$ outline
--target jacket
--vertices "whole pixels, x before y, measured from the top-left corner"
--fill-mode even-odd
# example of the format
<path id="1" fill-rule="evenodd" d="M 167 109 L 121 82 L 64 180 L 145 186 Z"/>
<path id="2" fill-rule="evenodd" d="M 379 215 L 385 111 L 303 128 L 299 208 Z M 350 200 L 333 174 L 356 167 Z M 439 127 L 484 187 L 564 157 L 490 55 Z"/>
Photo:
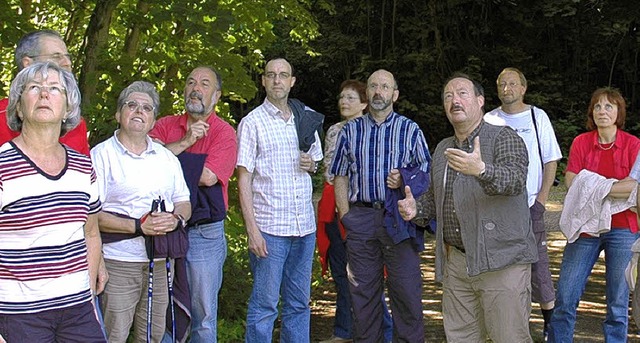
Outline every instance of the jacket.
<path id="1" fill-rule="evenodd" d="M 460 225 L 469 276 L 476 276 L 484 272 L 500 270 L 515 264 L 528 264 L 538 261 L 535 237 L 532 230 L 526 192 L 524 184 L 521 192 L 516 195 L 492 195 L 486 194 L 475 176 L 459 174 L 453 184 L 454 206 Z M 437 224 L 436 235 L 436 281 L 442 281 L 446 255 L 442 223 L 444 196 L 444 180 L 447 163 L 444 153 L 445 149 L 455 147 L 454 137 L 449 137 L 440 142 L 435 150 L 431 172 Z M 495 139 L 500 130 L 513 130 L 506 127 L 500 127 L 485 123 L 478 133 L 480 139 L 482 160 L 487 164 L 493 164 Z M 526 174 L 526 166 L 522 172 Z"/>

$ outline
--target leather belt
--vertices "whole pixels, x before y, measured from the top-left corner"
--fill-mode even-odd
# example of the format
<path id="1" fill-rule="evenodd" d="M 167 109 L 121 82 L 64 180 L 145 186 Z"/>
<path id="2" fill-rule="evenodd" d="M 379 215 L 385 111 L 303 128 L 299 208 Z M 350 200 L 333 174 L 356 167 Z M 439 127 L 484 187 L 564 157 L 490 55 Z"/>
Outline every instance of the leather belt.
<path id="1" fill-rule="evenodd" d="M 351 204 L 352 206 L 363 207 L 378 209 L 384 209 L 385 205 L 386 204 L 382 201 L 368 202 L 362 202 L 358 201 Z"/>

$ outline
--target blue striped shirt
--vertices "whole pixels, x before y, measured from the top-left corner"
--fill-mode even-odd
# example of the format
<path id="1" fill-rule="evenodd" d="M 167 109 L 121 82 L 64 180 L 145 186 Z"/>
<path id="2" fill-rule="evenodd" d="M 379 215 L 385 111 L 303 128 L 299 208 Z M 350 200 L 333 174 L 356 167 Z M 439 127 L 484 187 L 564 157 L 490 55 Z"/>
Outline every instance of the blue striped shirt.
<path id="1" fill-rule="evenodd" d="M 428 172 L 431 159 L 423 133 L 415 122 L 393 111 L 385 121 L 379 124 L 368 114 L 348 122 L 338 136 L 334 159 L 331 165 L 331 174 L 339 176 L 348 176 L 350 185 L 349 190 L 349 202 L 355 202 L 385 201 L 386 179 L 390 171 L 394 169 L 419 166 L 422 171 Z"/>

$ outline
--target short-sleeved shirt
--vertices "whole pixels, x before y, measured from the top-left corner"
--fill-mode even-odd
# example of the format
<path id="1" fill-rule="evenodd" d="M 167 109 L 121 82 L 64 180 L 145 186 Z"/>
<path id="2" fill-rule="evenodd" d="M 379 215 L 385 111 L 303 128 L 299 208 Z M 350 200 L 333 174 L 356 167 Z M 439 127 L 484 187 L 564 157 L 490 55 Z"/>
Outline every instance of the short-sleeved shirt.
<path id="1" fill-rule="evenodd" d="M 571 172 L 577 175 L 583 169 L 598 173 L 602 170 L 612 170 L 610 175 L 601 175 L 607 178 L 614 178 L 620 180 L 629 176 L 633 165 L 637 158 L 640 147 L 640 139 L 628 133 L 618 129 L 616 134 L 616 138 L 612 147 L 605 150 L 600 147 L 598 143 L 598 131 L 595 130 L 578 135 L 574 140 L 571 146 L 566 171 Z M 625 228 L 630 228 L 631 232 L 638 232 L 638 226 L 636 216 L 631 210 L 612 215 L 612 221 L 626 223 Z M 610 154 L 612 155 L 611 160 L 607 161 L 604 157 Z M 621 220 L 618 218 L 625 217 Z"/>
<path id="2" fill-rule="evenodd" d="M 66 163 L 61 172 L 56 175 L 47 174 L 42 170 L 11 141 L 0 146 L 0 314 L 24 314 L 71 307 L 91 300 L 86 244 L 84 234 L 84 226 L 89 215 L 98 213 L 101 208 L 95 174 L 89 157 L 70 149 L 66 149 Z"/>
<path id="3" fill-rule="evenodd" d="M 118 140 L 116 131 L 112 137 L 94 147 L 91 151 L 91 156 L 95 169 L 100 192 L 100 197 L 103 204 L 103 210 L 128 216 L 134 218 L 140 218 L 149 212 L 151 208 L 152 201 L 161 197 L 165 202 L 167 211 L 172 211 L 175 203 L 189 201 L 189 193 L 179 161 L 169 150 L 147 137 L 147 149 L 139 155 L 132 153 Z M 104 258 L 126 262 L 144 262 L 148 261 L 145 245 L 144 237 L 139 236 L 134 238 L 103 244 L 103 250 Z"/>
<path id="4" fill-rule="evenodd" d="M 335 153 L 330 172 L 332 175 L 349 176 L 349 202 L 372 202 L 385 200 L 386 179 L 390 171 L 394 169 L 409 167 L 419 167 L 423 172 L 428 172 L 431 159 L 426 141 L 422 132 L 416 123 L 398 113 L 392 112 L 382 123 L 378 123 L 368 114 L 347 122 L 338 137 Z"/>
<path id="5" fill-rule="evenodd" d="M 205 167 L 215 173 L 222 188 L 223 192 L 223 202 L 219 205 L 226 210 L 228 206 L 228 186 L 230 177 L 233 175 L 236 161 L 237 151 L 236 134 L 232 126 L 217 116 L 213 111 L 209 116 L 206 121 L 209 125 L 207 135 L 199 140 L 185 151 L 198 154 L 206 154 Z M 181 140 L 188 131 L 188 114 L 185 113 L 180 115 L 163 117 L 158 120 L 153 129 L 149 132 L 149 136 L 162 142 L 168 144 Z"/>
<path id="6" fill-rule="evenodd" d="M 261 232 L 277 236 L 304 236 L 314 232 L 316 228 L 314 208 L 312 201 L 312 182 L 308 172 L 300 168 L 300 152 L 293 114 L 287 121 L 283 120 L 283 113 L 266 98 L 263 103 L 242 119 L 238 127 L 238 140 L 239 148 L 237 165 L 245 168 L 253 174 L 252 189 L 255 220 Z M 319 161 L 323 158 L 320 138 L 316 131 L 314 142 L 308 152 L 314 161 Z"/>
<path id="7" fill-rule="evenodd" d="M 60 142 L 85 155 L 89 156 L 89 147 L 87 133 L 87 128 L 85 120 L 82 117 L 79 124 L 73 129 L 60 138 Z M 13 131 L 9 128 L 7 123 L 6 112 L 8 104 L 8 98 L 0 99 L 0 145 L 11 140 L 21 133 L 17 131 Z"/>
<path id="8" fill-rule="evenodd" d="M 539 108 L 533 107 L 535 115 L 537 130 L 537 137 L 536 130 L 533 124 L 531 109 L 518 113 L 512 114 L 507 114 L 499 107 L 485 115 L 485 120 L 490 116 L 496 116 L 504 121 L 499 125 L 507 125 L 514 129 L 519 136 L 523 139 L 527 147 L 529 157 L 529 161 L 527 177 L 527 185 L 528 201 L 529 207 L 533 206 L 542 185 L 543 177 L 543 164 L 553 161 L 561 160 L 562 156 L 561 150 L 556 138 L 553 127 L 546 112 Z M 542 161 L 540 161 L 540 152 L 542 155 Z"/>

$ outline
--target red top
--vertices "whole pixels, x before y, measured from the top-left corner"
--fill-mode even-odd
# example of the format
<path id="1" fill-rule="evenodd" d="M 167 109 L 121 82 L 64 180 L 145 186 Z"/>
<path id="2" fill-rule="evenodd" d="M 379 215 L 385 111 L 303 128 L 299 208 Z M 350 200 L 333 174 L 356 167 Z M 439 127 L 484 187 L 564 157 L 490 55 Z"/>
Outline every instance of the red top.
<path id="1" fill-rule="evenodd" d="M 64 144 L 77 151 L 85 155 L 89 156 L 90 152 L 87 136 L 87 128 L 85 120 L 82 117 L 80 123 L 72 130 L 66 133 L 64 136 L 60 137 L 60 143 Z M 0 146 L 18 136 L 20 132 L 11 130 L 8 126 L 7 122 L 6 111 L 8 104 L 8 98 L 0 99 Z"/>
<path id="2" fill-rule="evenodd" d="M 640 139 L 632 135 L 621 130 L 617 130 L 616 139 L 611 149 L 605 150 L 598 146 L 598 138 L 597 129 L 577 136 L 571 146 L 566 171 L 577 174 L 584 169 L 597 173 L 607 178 L 614 178 L 620 180 L 628 177 L 640 150 Z M 638 232 L 638 225 L 635 212 L 634 214 L 630 209 L 612 216 L 612 227 L 621 228 L 629 228 L 634 233 Z"/>
<path id="3" fill-rule="evenodd" d="M 215 173 L 223 189 L 224 204 L 228 209 L 228 182 L 234 171 L 237 155 L 237 146 L 235 130 L 226 122 L 218 117 L 215 112 L 212 112 L 206 121 L 210 125 L 207 135 L 203 138 L 199 140 L 185 151 L 192 153 L 206 154 L 205 167 Z M 166 144 L 172 143 L 181 140 L 188 130 L 187 120 L 189 115 L 185 113 L 181 115 L 167 116 L 162 118 L 157 121 L 154 128 L 149 132 L 149 136 Z"/>

